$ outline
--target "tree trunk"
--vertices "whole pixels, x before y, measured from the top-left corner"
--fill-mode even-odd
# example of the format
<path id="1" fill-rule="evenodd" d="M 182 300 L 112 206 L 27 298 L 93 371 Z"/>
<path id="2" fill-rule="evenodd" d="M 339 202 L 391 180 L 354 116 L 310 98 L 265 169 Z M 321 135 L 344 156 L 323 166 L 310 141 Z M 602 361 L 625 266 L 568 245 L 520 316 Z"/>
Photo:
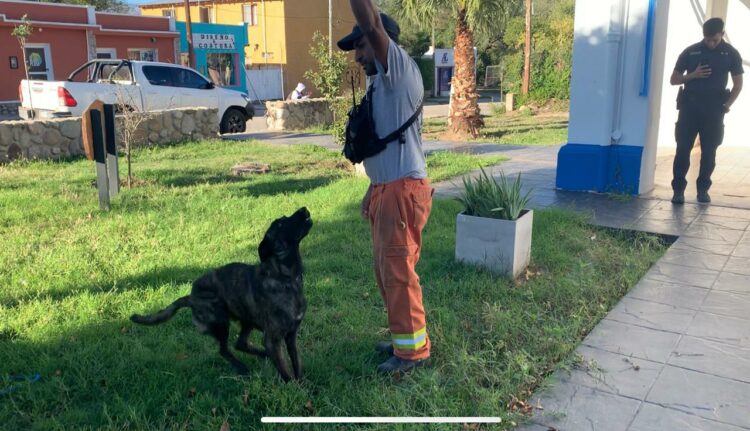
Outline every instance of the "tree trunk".
<path id="1" fill-rule="evenodd" d="M 530 85 L 531 49 L 531 22 L 532 0 L 525 0 L 526 5 L 525 28 L 524 60 L 523 78 L 522 85 L 522 95 L 528 95 Z"/>
<path id="2" fill-rule="evenodd" d="M 476 85 L 475 63 L 473 35 L 466 22 L 466 10 L 460 10 L 457 17 L 454 58 L 455 62 L 451 91 L 449 113 L 449 126 L 452 133 L 457 137 L 477 137 L 481 128 L 484 124 L 477 102 L 478 96 Z"/>

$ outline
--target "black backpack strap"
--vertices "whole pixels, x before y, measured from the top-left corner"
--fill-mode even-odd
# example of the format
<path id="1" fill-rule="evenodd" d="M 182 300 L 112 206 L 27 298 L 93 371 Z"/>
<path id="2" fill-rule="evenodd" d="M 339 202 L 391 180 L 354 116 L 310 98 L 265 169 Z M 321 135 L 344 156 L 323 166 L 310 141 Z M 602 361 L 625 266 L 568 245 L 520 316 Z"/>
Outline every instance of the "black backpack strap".
<path id="1" fill-rule="evenodd" d="M 395 131 L 383 138 L 379 138 L 380 143 L 389 143 L 397 139 L 403 144 L 402 134 L 418 119 L 423 109 L 424 101 L 424 96 L 422 101 L 414 114 L 400 127 Z"/>

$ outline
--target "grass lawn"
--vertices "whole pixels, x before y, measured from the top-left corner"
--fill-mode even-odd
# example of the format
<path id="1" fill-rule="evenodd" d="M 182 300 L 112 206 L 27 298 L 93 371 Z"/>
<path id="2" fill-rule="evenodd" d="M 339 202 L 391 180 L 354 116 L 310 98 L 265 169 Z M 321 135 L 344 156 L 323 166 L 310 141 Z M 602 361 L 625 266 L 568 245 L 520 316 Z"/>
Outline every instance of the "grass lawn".
<path id="1" fill-rule="evenodd" d="M 484 116 L 485 126 L 476 139 L 470 139 L 469 142 L 526 145 L 559 145 L 567 142 L 568 114 L 559 112 L 541 113 L 534 115 L 526 115 L 516 112 L 505 114 Z M 447 130 L 447 118 L 431 118 L 425 120 L 423 128 L 423 139 L 434 140 L 440 139 L 442 134 Z"/>
<path id="2" fill-rule="evenodd" d="M 134 167 L 140 186 L 120 193 L 109 213 L 98 212 L 94 165 L 87 161 L 27 162 L 0 167 L 0 420 L 3 429 L 219 430 L 225 422 L 233 429 L 309 429 L 261 425 L 261 416 L 502 416 L 503 424 L 492 429 L 503 429 L 523 417 L 515 408 L 564 358 L 663 252 L 664 246 L 652 235 L 631 236 L 588 226 L 583 218 L 557 210 L 535 212 L 531 278 L 516 283 L 454 262 L 455 216 L 461 209 L 455 200 L 436 199 L 425 237 L 420 267 L 435 367 L 398 379 L 376 375 L 375 367 L 385 359 L 372 350 L 377 341 L 387 338 L 386 317 L 372 274 L 368 225 L 358 217 L 358 206 L 368 180 L 353 177 L 339 154 L 312 146 L 282 147 L 250 142 L 207 141 L 177 146 L 141 150 L 135 155 Z M 305 205 L 311 210 L 315 225 L 302 244 L 308 306 L 299 341 L 307 378 L 301 383 L 282 384 L 270 362 L 237 353 L 252 371 L 245 379 L 232 374 L 212 338 L 197 334 L 185 309 L 168 323 L 154 327 L 134 326 L 127 318 L 134 312 L 153 312 L 189 291 L 191 281 L 209 269 L 234 261 L 256 262 L 258 243 L 271 220 Z M 430 175 L 437 181 L 499 160 L 459 154 L 430 156 Z M 270 163 L 272 174 L 240 178 L 227 175 L 231 166 L 244 160 Z M 14 381 L 11 376 L 41 374 L 38 382 Z M 367 429 L 459 429 L 453 427 L 372 427 Z"/>

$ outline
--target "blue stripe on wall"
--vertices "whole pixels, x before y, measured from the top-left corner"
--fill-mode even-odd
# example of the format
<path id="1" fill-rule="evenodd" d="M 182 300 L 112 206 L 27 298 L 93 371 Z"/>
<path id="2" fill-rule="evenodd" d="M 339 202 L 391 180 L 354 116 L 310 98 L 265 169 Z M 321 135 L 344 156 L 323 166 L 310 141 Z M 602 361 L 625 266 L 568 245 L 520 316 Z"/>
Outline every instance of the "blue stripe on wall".
<path id="1" fill-rule="evenodd" d="M 617 193 L 638 194 L 642 153 L 643 147 L 617 145 L 607 146 L 569 143 L 561 148 L 558 155 L 556 186 L 561 189 L 575 191 L 592 191 L 608 193 Z"/>

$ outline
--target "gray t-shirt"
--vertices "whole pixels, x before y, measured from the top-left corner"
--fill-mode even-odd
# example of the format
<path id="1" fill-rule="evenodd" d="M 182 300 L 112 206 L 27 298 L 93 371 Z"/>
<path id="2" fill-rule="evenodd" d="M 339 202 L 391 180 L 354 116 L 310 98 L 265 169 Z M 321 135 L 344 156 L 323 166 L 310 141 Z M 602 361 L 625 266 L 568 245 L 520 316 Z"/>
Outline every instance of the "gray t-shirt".
<path id="1" fill-rule="evenodd" d="M 422 78 L 417 65 L 402 48 L 398 47 L 394 41 L 390 40 L 388 51 L 388 70 L 376 60 L 377 75 L 371 76 L 369 85 L 374 85 L 372 100 L 373 118 L 377 135 L 382 138 L 395 131 L 409 120 L 420 104 L 424 95 Z M 400 144 L 399 140 L 388 143 L 385 150 L 372 157 L 365 159 L 363 163 L 367 174 L 373 184 L 383 184 L 407 177 L 420 179 L 427 176 L 425 159 L 421 139 L 421 117 L 404 132 L 405 144 Z"/>

